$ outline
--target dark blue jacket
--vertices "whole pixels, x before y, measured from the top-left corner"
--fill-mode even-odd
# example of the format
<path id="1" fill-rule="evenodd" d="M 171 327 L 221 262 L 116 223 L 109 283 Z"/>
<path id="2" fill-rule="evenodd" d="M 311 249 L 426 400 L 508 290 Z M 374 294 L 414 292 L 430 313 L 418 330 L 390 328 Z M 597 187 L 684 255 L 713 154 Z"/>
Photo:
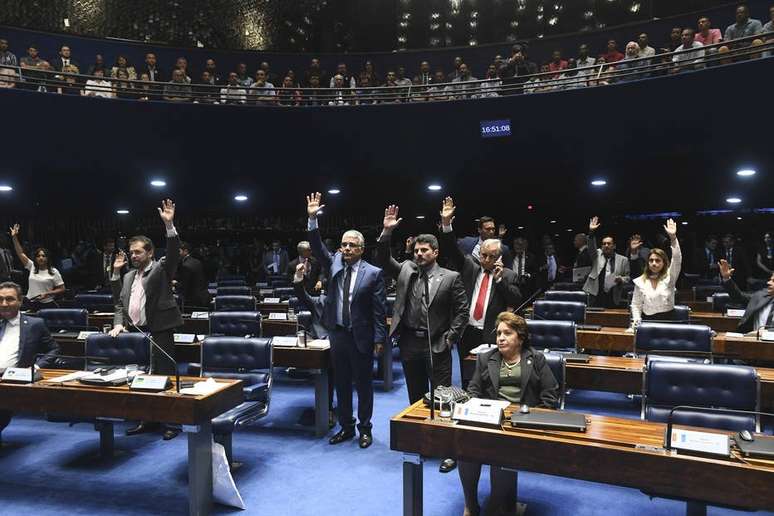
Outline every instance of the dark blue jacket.
<path id="1" fill-rule="evenodd" d="M 52 337 L 44 321 L 39 318 L 21 314 L 20 323 L 20 338 L 19 353 L 17 367 L 29 367 L 36 362 L 42 367 L 49 367 L 53 365 L 55 356 L 59 354 L 59 349 L 58 345 Z M 38 357 L 36 361 L 36 355 L 45 354 L 45 357 Z"/>

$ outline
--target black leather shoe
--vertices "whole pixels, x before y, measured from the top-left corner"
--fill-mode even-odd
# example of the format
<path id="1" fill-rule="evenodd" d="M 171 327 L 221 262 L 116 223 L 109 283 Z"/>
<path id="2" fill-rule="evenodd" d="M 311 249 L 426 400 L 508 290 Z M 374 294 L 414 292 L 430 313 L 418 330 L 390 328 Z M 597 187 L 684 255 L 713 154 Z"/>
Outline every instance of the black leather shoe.
<path id="1" fill-rule="evenodd" d="M 368 433 L 362 433 L 360 434 L 359 443 L 360 448 L 363 449 L 367 448 L 372 444 L 373 440 L 372 434 L 370 432 Z"/>
<path id="2" fill-rule="evenodd" d="M 329 444 L 333 445 L 341 443 L 345 441 L 351 440 L 355 435 L 354 430 L 341 430 L 329 439 Z"/>
<path id="3" fill-rule="evenodd" d="M 159 427 L 158 423 L 141 422 L 136 426 L 126 430 L 126 435 L 130 436 L 153 432 L 158 431 Z"/>
<path id="4" fill-rule="evenodd" d="M 442 461 L 438 470 L 442 473 L 447 473 L 454 470 L 457 466 L 456 460 L 448 458 Z"/>
<path id="5" fill-rule="evenodd" d="M 178 436 L 181 432 L 181 430 L 176 428 L 167 428 L 163 433 L 163 440 L 167 441 L 173 439 Z"/>
<path id="6" fill-rule="evenodd" d="M 336 425 L 336 421 L 337 421 L 335 413 L 332 409 L 329 413 L 328 424 L 328 428 L 331 429 Z"/>

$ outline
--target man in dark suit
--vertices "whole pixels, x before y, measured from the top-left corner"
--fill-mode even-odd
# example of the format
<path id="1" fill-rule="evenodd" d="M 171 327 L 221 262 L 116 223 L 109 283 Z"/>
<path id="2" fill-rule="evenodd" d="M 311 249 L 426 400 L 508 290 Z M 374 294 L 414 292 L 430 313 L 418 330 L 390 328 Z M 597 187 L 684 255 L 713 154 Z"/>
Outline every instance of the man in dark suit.
<path id="1" fill-rule="evenodd" d="M 511 264 L 503 262 L 513 270 L 516 276 L 517 283 L 523 296 L 527 298 L 535 291 L 536 287 L 537 274 L 539 269 L 539 265 L 534 254 L 528 251 L 528 240 L 523 236 L 516 236 L 513 241 L 513 258 Z"/>
<path id="2" fill-rule="evenodd" d="M 589 245 L 587 250 L 592 262 L 591 270 L 584 284 L 583 290 L 590 296 L 591 305 L 597 307 L 612 308 L 618 306 L 623 302 L 623 286 L 630 282 L 630 273 L 628 258 L 616 253 L 615 241 L 612 235 L 603 235 L 601 249 L 597 249 L 596 231 L 600 226 L 599 218 L 595 216 L 589 222 Z"/>
<path id="3" fill-rule="evenodd" d="M 751 269 L 748 257 L 744 248 L 736 245 L 736 239 L 734 235 L 729 233 L 723 236 L 723 251 L 721 255 L 729 264 L 734 271 L 733 276 L 734 281 L 742 286 L 742 288 L 747 288 L 747 280 L 750 274 Z"/>
<path id="4" fill-rule="evenodd" d="M 153 53 L 146 53 L 144 63 L 137 72 L 138 78 L 143 74 L 147 74 L 150 81 L 153 82 L 166 82 L 166 77 L 157 66 L 157 56 Z"/>
<path id="5" fill-rule="evenodd" d="M 495 344 L 495 321 L 499 313 L 518 306 L 521 300 L 521 294 L 517 284 L 515 272 L 504 268 L 501 258 L 501 242 L 496 239 L 488 239 L 481 245 L 478 262 L 462 253 L 455 244 L 452 222 L 456 208 L 451 197 L 446 197 L 442 205 L 441 215 L 442 231 L 440 240 L 441 254 L 448 254 L 451 266 L 461 274 L 469 307 L 469 319 L 461 339 L 457 347 L 462 378 L 463 362 L 473 349 L 485 342 Z M 463 380 L 462 385 L 465 389 L 468 382 Z"/>
<path id="6" fill-rule="evenodd" d="M 15 283 L 7 281 L 0 283 L 0 369 L 4 370 L 9 367 L 30 367 L 35 363 L 42 367 L 50 366 L 59 352 L 58 346 L 51 336 L 43 320 L 38 318 L 25 315 L 19 312 L 23 299 L 21 287 Z M 0 433 L 9 424 L 12 416 L 10 411 L 0 410 Z M 44 353 L 47 355 L 36 360 L 37 356 Z"/>
<path id="7" fill-rule="evenodd" d="M 352 384 L 354 379 L 358 395 L 358 428 L 360 432 L 359 447 L 368 448 L 373 442 L 371 420 L 373 409 L 373 354 L 381 354 L 386 340 L 386 292 L 382 270 L 362 260 L 365 244 L 362 234 L 354 229 L 343 233 L 340 250 L 331 255 L 324 246 L 317 224 L 317 214 L 325 206 L 321 204 L 321 193 L 307 195 L 307 207 L 309 238 L 314 256 L 319 260 L 323 269 L 329 271 L 329 283 L 328 294 L 325 299 L 322 322 L 328 331 L 333 355 L 338 406 L 337 414 L 341 430 L 329 440 L 329 444 L 339 444 L 354 437 L 355 421 L 352 417 Z"/>
<path id="8" fill-rule="evenodd" d="M 59 55 L 49 62 L 53 70 L 61 72 L 65 67 L 69 66 L 73 66 L 79 69 L 81 68 L 76 61 L 72 58 L 71 54 L 71 50 L 69 46 L 65 45 L 60 47 Z"/>
<path id="9" fill-rule="evenodd" d="M 303 285 L 306 291 L 310 294 L 319 293 L 322 287 L 322 278 L 320 262 L 312 255 L 311 244 L 307 241 L 302 241 L 297 244 L 298 257 L 289 263 L 287 273 L 292 276 L 296 274 L 298 264 L 303 264 L 304 268 Z"/>
<path id="10" fill-rule="evenodd" d="M 288 270 L 288 255 L 286 250 L 281 247 L 281 243 L 277 240 L 272 241 L 272 248 L 264 253 L 263 262 L 263 267 L 266 274 L 285 274 Z"/>
<path id="11" fill-rule="evenodd" d="M 734 270 L 726 260 L 720 259 L 719 268 L 723 288 L 729 293 L 732 302 L 744 304 L 746 308 L 743 316 L 739 323 L 738 327 L 741 332 L 756 332 L 761 328 L 774 327 L 774 273 L 767 282 L 767 288 L 759 290 L 751 294 L 742 292 L 732 278 Z"/>
<path id="12" fill-rule="evenodd" d="M 180 255 L 180 260 L 177 272 L 177 294 L 182 297 L 184 304 L 189 306 L 209 308 L 210 298 L 208 290 L 208 281 L 204 272 L 204 268 L 202 262 L 191 255 L 191 250 L 190 245 L 186 242 L 181 242 L 179 251 Z"/>
<path id="13" fill-rule="evenodd" d="M 19 271 L 14 269 L 14 256 L 12 252 L 9 248 L 10 243 L 8 235 L 0 234 L 0 282 L 8 281 L 13 282 L 20 275 Z"/>
<path id="14" fill-rule="evenodd" d="M 701 278 L 708 279 L 717 279 L 719 272 L 718 239 L 713 235 L 708 235 L 702 248 L 697 250 L 694 256 L 694 264 L 695 272 L 699 274 Z"/>
<path id="15" fill-rule="evenodd" d="M 180 240 L 174 224 L 175 204 L 167 198 L 158 210 L 166 229 L 167 244 L 165 257 L 158 261 L 154 261 L 154 244 L 147 236 L 134 236 L 129 241 L 129 247 L 132 269 L 121 279 L 119 272 L 126 262 L 126 254 L 121 252 L 114 263 L 114 272 L 111 278 L 115 303 L 114 326 L 109 335 L 114 337 L 124 331 L 136 331 L 149 332 L 155 343 L 170 355 L 174 357 L 174 330 L 183 325 L 181 314 L 172 291 L 172 280 L 175 275 L 180 256 L 179 252 Z M 151 346 L 151 367 L 154 374 L 174 375 L 177 367 L 155 348 Z M 156 430 L 152 425 L 141 422 L 138 426 L 128 430 L 127 436 Z M 164 430 L 164 439 L 168 440 L 177 436 L 181 430 L 177 428 L 169 426 Z"/>
<path id="16" fill-rule="evenodd" d="M 465 287 L 458 272 L 442 268 L 437 263 L 439 249 L 438 240 L 434 235 L 420 234 L 414 240 L 414 261 L 397 262 L 390 254 L 390 239 L 393 231 L 400 222 L 398 206 L 390 205 L 385 211 L 383 222 L 383 231 L 378 240 L 377 261 L 387 275 L 397 279 L 396 297 L 389 337 L 397 339 L 410 403 L 420 400 L 428 390 L 430 377 L 434 386 L 450 386 L 452 379 L 452 363 L 451 348 L 460 342 L 469 317 L 469 312 Z M 446 458 L 441 465 L 441 472 L 448 472 L 456 467 L 456 461 Z"/>
<path id="17" fill-rule="evenodd" d="M 480 247 L 483 242 L 488 239 L 500 238 L 497 232 L 495 221 L 492 217 L 484 216 L 478 220 L 478 237 L 471 236 L 462 238 L 458 241 L 459 249 L 466 255 L 471 255 L 474 259 L 478 260 Z M 507 268 L 511 260 L 510 250 L 508 246 L 503 244 L 502 249 L 503 262 Z M 504 225 L 501 231 L 505 231 Z"/>

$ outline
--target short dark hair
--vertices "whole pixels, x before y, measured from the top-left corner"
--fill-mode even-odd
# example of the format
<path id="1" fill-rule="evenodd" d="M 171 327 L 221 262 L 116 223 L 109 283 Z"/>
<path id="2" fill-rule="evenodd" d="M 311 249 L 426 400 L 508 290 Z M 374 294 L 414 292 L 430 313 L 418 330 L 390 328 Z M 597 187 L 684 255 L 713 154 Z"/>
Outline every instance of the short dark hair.
<path id="1" fill-rule="evenodd" d="M 483 216 L 479 218 L 478 223 L 478 227 L 481 228 L 485 223 L 490 222 L 494 223 L 495 222 L 494 218 L 487 216 Z"/>
<path id="2" fill-rule="evenodd" d="M 420 234 L 415 238 L 414 245 L 421 244 L 426 244 L 430 246 L 432 250 L 438 250 L 439 246 L 438 240 L 436 236 L 431 234 Z"/>
<path id="3" fill-rule="evenodd" d="M 180 241 L 179 249 L 188 251 L 190 254 L 191 248 L 190 243 L 186 242 L 187 241 L 182 241 L 181 243 Z"/>
<path id="4" fill-rule="evenodd" d="M 151 239 L 146 236 L 142 235 L 138 235 L 130 238 L 128 242 L 130 246 L 137 242 L 141 242 L 145 250 L 149 252 L 154 250 L 154 245 Z"/>
<path id="5" fill-rule="evenodd" d="M 22 298 L 22 290 L 21 286 L 14 282 L 10 281 L 0 283 L 0 289 L 15 289 L 17 297 L 20 301 Z"/>
<path id="6" fill-rule="evenodd" d="M 616 241 L 616 239 L 614 235 L 610 234 L 605 234 L 600 241 L 600 244 L 604 239 L 608 238 L 612 239 L 614 244 Z"/>

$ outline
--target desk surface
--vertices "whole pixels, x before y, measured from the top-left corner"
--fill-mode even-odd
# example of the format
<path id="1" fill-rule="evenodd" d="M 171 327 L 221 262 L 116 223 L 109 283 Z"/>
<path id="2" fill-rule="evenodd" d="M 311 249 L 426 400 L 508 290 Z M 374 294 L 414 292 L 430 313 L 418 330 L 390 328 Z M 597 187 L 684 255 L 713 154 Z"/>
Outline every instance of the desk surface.
<path id="1" fill-rule="evenodd" d="M 668 453 L 662 450 L 665 424 L 593 415 L 587 415 L 588 428 L 586 433 L 520 429 L 513 428 L 508 424 L 500 428 L 486 429 L 428 420 L 429 411 L 418 402 L 391 419 L 391 449 L 428 457 L 451 457 L 536 472 L 636 488 L 659 495 L 686 498 L 750 509 L 771 509 L 774 505 L 774 461 L 750 460 L 746 463 L 736 458 L 720 459 Z M 506 422 L 515 405 L 506 410 Z"/>
<path id="2" fill-rule="evenodd" d="M 630 314 L 628 309 L 620 308 L 614 308 L 601 311 L 588 311 L 586 314 L 586 324 L 596 324 L 604 326 L 620 327 L 627 328 L 630 324 Z M 719 332 L 734 331 L 737 329 L 740 317 L 729 317 L 721 313 L 712 312 L 692 311 L 690 315 L 691 322 L 696 323 L 705 324 L 709 326 L 714 330 Z"/>

